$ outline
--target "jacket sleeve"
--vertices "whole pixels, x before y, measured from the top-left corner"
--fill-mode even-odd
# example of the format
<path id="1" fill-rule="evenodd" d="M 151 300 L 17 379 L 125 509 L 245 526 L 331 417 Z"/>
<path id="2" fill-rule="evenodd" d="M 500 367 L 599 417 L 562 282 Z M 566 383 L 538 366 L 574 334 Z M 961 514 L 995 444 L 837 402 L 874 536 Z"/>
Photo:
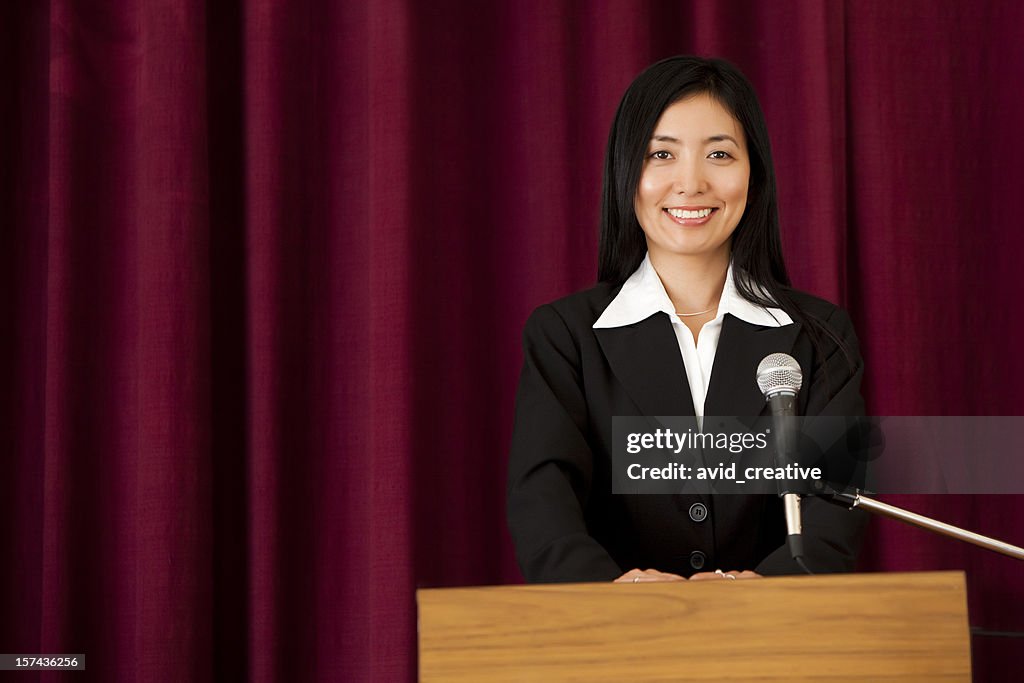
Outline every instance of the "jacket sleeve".
<path id="1" fill-rule="evenodd" d="M 519 565 L 527 582 L 609 581 L 620 576 L 622 571 L 602 546 L 589 535 L 583 512 L 590 494 L 593 475 L 593 455 L 587 439 L 587 407 L 582 385 L 579 348 L 564 320 L 552 306 L 546 305 L 536 309 L 527 322 L 523 337 L 524 361 L 516 399 L 515 420 L 510 454 L 507 499 L 507 517 Z"/>
<path id="2" fill-rule="evenodd" d="M 861 417 L 865 411 L 860 389 L 864 369 L 857 338 L 848 315 L 841 309 L 836 308 L 825 324 L 833 330 L 846 346 L 846 352 L 830 340 L 824 340 L 830 350 L 824 360 L 816 364 L 812 377 L 806 414 L 842 417 Z M 868 513 L 861 510 L 850 510 L 813 496 L 802 498 L 801 506 L 805 559 L 809 569 L 815 573 L 847 572 L 854 569 L 868 519 Z M 783 544 L 756 566 L 755 572 L 765 575 L 802 574 L 803 570 L 792 560 L 787 546 Z"/>

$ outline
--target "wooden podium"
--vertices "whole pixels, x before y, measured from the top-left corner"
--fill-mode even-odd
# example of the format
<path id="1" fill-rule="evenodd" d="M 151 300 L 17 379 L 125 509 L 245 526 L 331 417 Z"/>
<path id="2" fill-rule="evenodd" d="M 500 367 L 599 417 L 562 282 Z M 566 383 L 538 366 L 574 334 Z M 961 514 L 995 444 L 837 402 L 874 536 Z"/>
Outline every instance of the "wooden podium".
<path id="1" fill-rule="evenodd" d="M 770 578 L 752 580 L 622 584 L 568 584 L 419 590 L 419 668 L 421 681 L 616 681 L 971 681 L 970 644 L 964 575 L 960 572 L 826 575 Z"/>

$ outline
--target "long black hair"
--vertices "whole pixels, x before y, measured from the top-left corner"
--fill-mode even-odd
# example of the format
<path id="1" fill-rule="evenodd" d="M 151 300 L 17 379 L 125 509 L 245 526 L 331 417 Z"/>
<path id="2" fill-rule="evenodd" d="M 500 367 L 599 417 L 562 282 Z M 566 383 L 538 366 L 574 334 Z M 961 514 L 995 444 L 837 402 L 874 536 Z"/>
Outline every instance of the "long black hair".
<path id="1" fill-rule="evenodd" d="M 743 298 L 764 308 L 777 307 L 805 326 L 816 349 L 821 352 L 821 336 L 832 338 L 851 361 L 846 344 L 829 327 L 800 309 L 791 296 L 791 284 L 782 256 L 775 174 L 765 119 L 752 85 L 735 66 L 724 60 L 685 56 L 676 56 L 655 63 L 640 74 L 626 90 L 613 122 L 606 153 L 602 194 L 598 279 L 619 286 L 639 267 L 647 250 L 646 238 L 635 213 L 635 200 L 651 135 L 662 113 L 674 103 L 695 95 L 707 95 L 723 106 L 743 127 L 750 159 L 750 175 L 746 208 L 732 235 L 731 251 L 736 289 Z"/>

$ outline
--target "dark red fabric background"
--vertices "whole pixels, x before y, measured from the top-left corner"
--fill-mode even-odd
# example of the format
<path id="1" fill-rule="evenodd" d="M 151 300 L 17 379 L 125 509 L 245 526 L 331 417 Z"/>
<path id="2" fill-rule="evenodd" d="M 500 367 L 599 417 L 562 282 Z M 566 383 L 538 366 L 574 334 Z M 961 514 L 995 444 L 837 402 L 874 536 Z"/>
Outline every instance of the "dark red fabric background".
<path id="1" fill-rule="evenodd" d="M 85 652 L 94 681 L 409 680 L 415 676 L 415 587 L 520 582 L 504 523 L 504 476 L 522 324 L 532 307 L 593 283 L 602 150 L 617 100 L 634 75 L 657 58 L 679 53 L 717 54 L 736 62 L 756 84 L 769 120 L 779 177 L 785 250 L 797 286 L 848 306 L 863 341 L 869 408 L 878 415 L 1024 414 L 1020 200 L 1024 179 L 1024 5 L 956 1 L 715 2 L 332 2 L 324 0 L 0 2 L 0 549 L 0 652 Z M 1024 574 L 1019 563 L 886 521 L 876 522 L 862 564 L 867 571 L 959 568 L 967 571 L 973 626 L 1024 631 Z M 896 496 L 896 503 L 1020 544 L 1024 543 L 1023 497 Z M 975 637 L 977 680 L 999 680 L 1022 661 L 1020 640 Z"/>

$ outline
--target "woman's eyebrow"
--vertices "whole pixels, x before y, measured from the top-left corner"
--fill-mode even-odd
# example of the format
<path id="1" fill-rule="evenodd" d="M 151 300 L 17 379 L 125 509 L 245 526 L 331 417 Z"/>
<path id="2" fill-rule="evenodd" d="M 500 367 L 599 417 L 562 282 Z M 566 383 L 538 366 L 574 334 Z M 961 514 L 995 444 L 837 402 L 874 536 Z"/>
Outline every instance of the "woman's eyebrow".
<path id="1" fill-rule="evenodd" d="M 704 142 L 713 142 L 730 141 L 735 145 L 739 146 L 737 140 L 731 136 L 726 134 L 720 134 L 709 137 Z"/>
<path id="2" fill-rule="evenodd" d="M 704 140 L 705 143 L 727 141 L 729 141 L 738 146 L 737 139 L 725 133 L 711 136 Z M 654 135 L 650 140 L 657 142 L 666 142 L 679 144 L 680 140 L 674 137 L 667 135 Z"/>
<path id="3" fill-rule="evenodd" d="M 731 135 L 727 135 L 724 133 L 720 133 L 717 135 L 713 135 L 705 140 L 705 142 L 723 142 L 726 140 L 730 141 L 738 147 L 740 143 Z"/>

